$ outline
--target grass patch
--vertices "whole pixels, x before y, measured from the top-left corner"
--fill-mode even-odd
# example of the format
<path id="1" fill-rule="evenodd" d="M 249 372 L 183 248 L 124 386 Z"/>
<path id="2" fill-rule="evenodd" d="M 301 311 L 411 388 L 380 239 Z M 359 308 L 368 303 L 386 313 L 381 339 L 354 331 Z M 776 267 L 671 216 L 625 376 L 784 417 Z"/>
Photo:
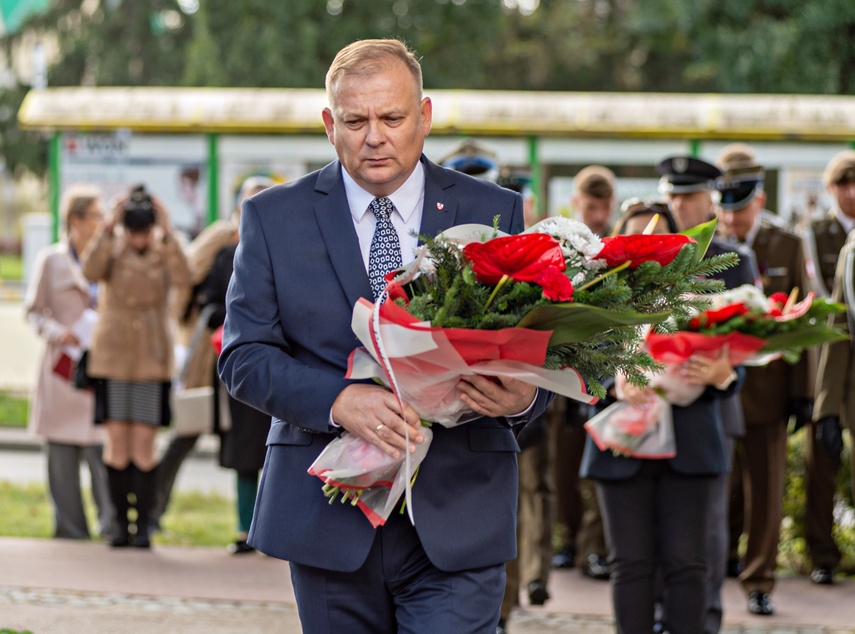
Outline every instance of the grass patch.
<path id="1" fill-rule="evenodd" d="M 0 281 L 17 281 L 19 282 L 23 280 L 23 262 L 21 257 L 16 255 L 0 254 Z"/>
<path id="2" fill-rule="evenodd" d="M 5 427 L 17 427 L 22 428 L 26 426 L 28 418 L 29 402 L 29 398 L 11 393 L 0 391 L 0 426 Z"/>
<path id="3" fill-rule="evenodd" d="M 216 494 L 174 491 L 171 497 L 169 509 L 162 519 L 162 531 L 153 536 L 154 544 L 171 545 L 224 547 L 236 538 L 236 511 L 233 501 Z M 53 533 L 53 513 L 45 486 L 39 483 L 23 485 L 0 481 L 0 536 L 38 538 L 51 538 Z M 84 504 L 91 533 L 97 533 L 97 513 L 89 490 L 84 490 Z"/>

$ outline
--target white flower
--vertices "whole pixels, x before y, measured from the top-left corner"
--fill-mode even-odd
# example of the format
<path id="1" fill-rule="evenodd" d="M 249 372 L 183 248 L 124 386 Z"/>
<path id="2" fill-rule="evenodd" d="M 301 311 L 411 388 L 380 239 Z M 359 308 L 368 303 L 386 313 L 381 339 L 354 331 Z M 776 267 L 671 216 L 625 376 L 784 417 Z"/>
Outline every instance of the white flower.
<path id="1" fill-rule="evenodd" d="M 722 293 L 711 296 L 712 304 L 712 309 L 718 309 L 724 306 L 736 303 L 743 303 L 750 311 L 766 312 L 768 305 L 768 300 L 764 293 L 756 287 L 752 285 L 744 285 L 728 290 Z"/>
<path id="2" fill-rule="evenodd" d="M 605 261 L 593 259 L 603 250 L 603 241 L 587 227 L 584 223 L 563 217 L 551 217 L 537 223 L 528 229 L 526 233 L 543 233 L 551 236 L 556 239 L 559 243 L 568 266 L 575 267 L 582 267 L 593 270 L 598 270 L 607 267 Z"/>

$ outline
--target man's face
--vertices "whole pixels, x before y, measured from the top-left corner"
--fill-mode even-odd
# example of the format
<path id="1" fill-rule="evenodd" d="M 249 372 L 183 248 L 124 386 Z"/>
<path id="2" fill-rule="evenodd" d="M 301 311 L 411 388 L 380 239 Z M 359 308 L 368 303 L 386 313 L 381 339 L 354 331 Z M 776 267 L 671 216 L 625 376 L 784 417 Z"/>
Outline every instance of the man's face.
<path id="1" fill-rule="evenodd" d="M 690 193 L 668 194 L 667 199 L 676 223 L 680 232 L 708 221 L 713 213 L 713 205 L 710 191 L 699 191 Z"/>
<path id="2" fill-rule="evenodd" d="M 765 205 L 766 195 L 761 193 L 752 200 L 749 204 L 742 208 L 734 210 L 726 210 L 719 208 L 717 214 L 722 232 L 727 236 L 742 241 L 744 240 L 753 227 L 758 217 Z"/>
<path id="3" fill-rule="evenodd" d="M 399 188 L 412 173 L 421 156 L 425 138 L 430 131 L 432 110 L 429 98 L 420 99 L 415 80 L 403 62 L 393 61 L 381 70 L 371 74 L 343 76 L 333 96 L 331 107 L 323 111 L 323 119 L 329 140 L 335 146 L 338 157 L 350 176 L 362 187 L 377 197 L 388 196 Z"/>
<path id="4" fill-rule="evenodd" d="M 596 198 L 580 192 L 576 192 L 573 196 L 571 203 L 573 208 L 579 215 L 579 219 L 593 232 L 602 237 L 608 226 L 613 207 L 613 198 Z"/>
<path id="5" fill-rule="evenodd" d="M 834 184 L 829 186 L 829 191 L 834 197 L 840 210 L 848 217 L 855 219 L 855 182 L 843 182 L 845 183 Z"/>

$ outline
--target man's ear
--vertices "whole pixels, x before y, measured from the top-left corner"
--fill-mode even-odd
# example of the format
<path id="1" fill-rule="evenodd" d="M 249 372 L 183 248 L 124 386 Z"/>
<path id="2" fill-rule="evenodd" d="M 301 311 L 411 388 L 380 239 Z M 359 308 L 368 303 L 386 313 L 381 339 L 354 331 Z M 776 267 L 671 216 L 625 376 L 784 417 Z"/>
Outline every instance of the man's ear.
<path id="1" fill-rule="evenodd" d="M 322 112 L 322 117 L 327 135 L 329 140 L 331 144 L 335 145 L 335 134 L 334 119 L 331 111 L 329 108 L 325 108 Z"/>

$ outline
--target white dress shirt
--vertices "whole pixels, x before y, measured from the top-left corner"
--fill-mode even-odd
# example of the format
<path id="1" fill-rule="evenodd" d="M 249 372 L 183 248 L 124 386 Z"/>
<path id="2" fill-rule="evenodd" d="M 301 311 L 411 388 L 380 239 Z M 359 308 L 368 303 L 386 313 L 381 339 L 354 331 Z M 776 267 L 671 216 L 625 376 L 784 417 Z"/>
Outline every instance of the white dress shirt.
<path id="1" fill-rule="evenodd" d="M 410 176 L 395 192 L 388 196 L 395 207 L 390 219 L 397 232 L 402 252 L 402 264 L 407 264 L 415 258 L 414 250 L 418 243 L 418 233 L 420 229 L 424 200 L 425 175 L 423 165 L 419 162 Z M 361 188 L 343 167 L 342 174 L 348 203 L 359 242 L 363 262 L 367 273 L 370 247 L 376 225 L 376 216 L 368 209 L 375 196 Z"/>

